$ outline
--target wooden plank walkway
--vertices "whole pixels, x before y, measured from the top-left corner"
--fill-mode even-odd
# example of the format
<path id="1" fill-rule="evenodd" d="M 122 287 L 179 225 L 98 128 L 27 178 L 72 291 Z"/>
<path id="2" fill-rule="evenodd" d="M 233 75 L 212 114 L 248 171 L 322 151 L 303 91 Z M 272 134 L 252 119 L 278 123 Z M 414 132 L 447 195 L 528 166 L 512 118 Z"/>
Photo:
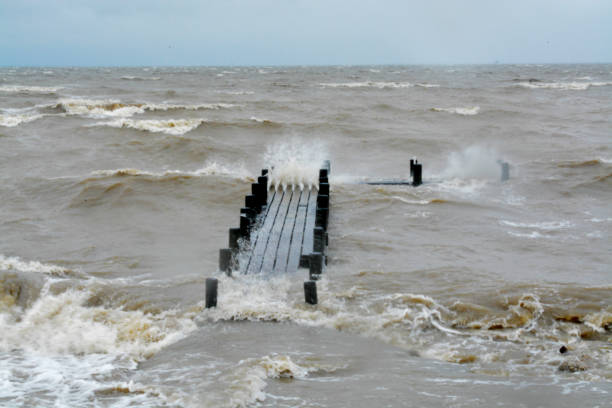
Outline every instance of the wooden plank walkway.
<path id="1" fill-rule="evenodd" d="M 308 227 L 314 228 L 316 205 L 317 190 L 313 189 L 277 191 L 272 195 L 268 205 L 270 209 L 264 217 L 261 227 L 252 232 L 251 237 L 252 247 L 245 272 L 249 274 L 260 273 L 270 273 L 277 274 L 289 272 L 294 272 L 298 271 L 300 256 L 304 253 L 310 254 L 312 250 L 312 244 L 307 237 L 312 241 L 312 232 L 306 233 Z"/>
<path id="2" fill-rule="evenodd" d="M 311 277 L 321 275 L 325 254 L 325 245 L 320 245 L 322 229 L 326 229 L 329 212 L 329 185 L 328 180 L 329 162 L 325 162 L 319 174 L 319 186 L 301 189 L 296 187 L 269 191 L 267 181 L 267 170 L 262 170 L 262 176 L 252 186 L 252 195 L 245 197 L 245 208 L 241 208 L 240 228 L 230 228 L 229 248 L 220 250 L 219 266 L 222 271 L 232 273 L 276 275 L 286 273 L 294 273 L 301 267 L 309 267 Z M 315 255 L 315 262 L 310 262 Z M 318 245 L 314 243 L 319 238 Z"/>

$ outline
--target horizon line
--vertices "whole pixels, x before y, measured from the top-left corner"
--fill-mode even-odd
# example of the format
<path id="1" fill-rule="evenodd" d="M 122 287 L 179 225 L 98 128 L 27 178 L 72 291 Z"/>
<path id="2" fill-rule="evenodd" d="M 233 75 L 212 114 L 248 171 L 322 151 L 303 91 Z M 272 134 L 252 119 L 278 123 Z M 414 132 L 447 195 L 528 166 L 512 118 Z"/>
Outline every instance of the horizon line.
<path id="1" fill-rule="evenodd" d="M 508 62 L 468 63 L 368 63 L 346 64 L 246 64 L 233 64 L 228 65 L 220 64 L 213 64 L 209 65 L 203 64 L 179 64 L 175 65 L 167 64 L 155 64 L 119 65 L 115 64 L 105 65 L 46 65 L 42 64 L 20 65 L 0 64 L 0 68 L 149 68 L 153 67 L 157 68 L 184 67 L 211 68 L 228 67 L 253 68 L 288 67 L 286 68 L 303 67 L 367 67 L 376 66 L 380 67 L 389 66 L 389 67 L 396 66 L 497 66 L 520 65 L 528 66 L 535 65 L 603 65 L 612 64 L 612 61 L 603 62 L 603 61 L 597 62 Z"/>

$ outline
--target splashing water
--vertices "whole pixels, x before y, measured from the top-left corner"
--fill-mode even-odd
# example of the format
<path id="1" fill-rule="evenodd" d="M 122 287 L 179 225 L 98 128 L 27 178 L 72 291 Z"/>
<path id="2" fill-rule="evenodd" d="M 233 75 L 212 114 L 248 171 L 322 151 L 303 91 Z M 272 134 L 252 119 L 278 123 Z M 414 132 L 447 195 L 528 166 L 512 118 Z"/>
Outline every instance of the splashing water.
<path id="1" fill-rule="evenodd" d="M 300 189 L 316 187 L 318 178 L 318 172 L 323 161 L 328 158 L 327 152 L 324 145 L 320 142 L 312 142 L 306 143 L 296 140 L 279 143 L 269 146 L 264 155 L 264 164 L 270 168 L 269 182 L 276 189 L 282 188 L 283 189 L 299 187 Z"/>
<path id="2" fill-rule="evenodd" d="M 454 152 L 449 155 L 446 166 L 441 175 L 444 178 L 473 179 L 492 179 L 499 180 L 501 173 L 500 165 L 498 161 L 500 156 L 496 149 L 473 145 L 460 152 Z"/>

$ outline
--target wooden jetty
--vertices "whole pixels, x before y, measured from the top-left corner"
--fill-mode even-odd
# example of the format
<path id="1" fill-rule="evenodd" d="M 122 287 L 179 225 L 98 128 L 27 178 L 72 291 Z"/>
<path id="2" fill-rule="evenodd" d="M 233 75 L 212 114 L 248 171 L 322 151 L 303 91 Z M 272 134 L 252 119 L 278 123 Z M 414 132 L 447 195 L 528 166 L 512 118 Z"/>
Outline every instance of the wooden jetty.
<path id="1" fill-rule="evenodd" d="M 324 271 L 327 263 L 326 252 L 328 241 L 327 229 L 330 211 L 330 187 L 328 177 L 330 173 L 330 161 L 325 161 L 319 171 L 318 186 L 302 189 L 291 186 L 287 188 L 270 190 L 268 184 L 268 170 L 264 169 L 256 182 L 251 185 L 251 194 L 245 197 L 245 205 L 240 211 L 240 228 L 229 228 L 229 247 L 219 250 L 219 269 L 229 275 L 236 273 L 272 276 L 284 273 L 295 273 L 300 268 L 309 268 L 308 280 L 304 284 L 305 302 L 311 304 L 317 304 L 316 282 Z M 422 164 L 413 158 L 410 162 L 410 176 L 413 180 L 385 180 L 364 182 L 371 185 L 403 185 L 418 186 L 422 184 Z M 206 282 L 206 308 L 217 307 L 218 279 L 208 278 Z M 499 160 L 502 170 L 501 181 L 507 181 L 509 177 L 509 163 Z"/>
<path id="2" fill-rule="evenodd" d="M 302 189 L 291 187 L 283 189 L 270 190 L 268 184 L 268 172 L 265 168 L 256 182 L 251 185 L 252 194 L 245 196 L 245 205 L 240 211 L 240 227 L 229 229 L 229 248 L 221 249 L 219 255 L 219 269 L 225 273 L 259 274 L 269 276 L 285 273 L 296 273 L 300 267 L 309 269 L 309 280 L 304 283 L 305 301 L 311 304 L 317 304 L 316 281 L 324 271 L 326 263 L 326 249 L 328 242 L 327 230 L 330 206 L 330 190 L 329 186 L 330 162 L 325 161 L 319 171 L 318 186 Z M 216 307 L 218 281 L 213 277 L 206 280 L 206 307 Z"/>

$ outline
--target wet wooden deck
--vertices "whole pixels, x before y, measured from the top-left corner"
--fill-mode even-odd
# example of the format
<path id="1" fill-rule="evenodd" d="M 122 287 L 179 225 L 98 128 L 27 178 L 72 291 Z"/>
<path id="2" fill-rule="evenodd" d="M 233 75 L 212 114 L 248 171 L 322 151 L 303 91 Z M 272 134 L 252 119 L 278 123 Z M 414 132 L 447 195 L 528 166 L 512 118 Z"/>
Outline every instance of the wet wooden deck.
<path id="1" fill-rule="evenodd" d="M 315 224 L 317 197 L 318 191 L 314 188 L 309 189 L 277 191 L 269 193 L 269 201 L 258 222 L 260 226 L 251 232 L 251 243 L 252 249 L 249 254 L 247 263 L 243 272 L 247 274 L 262 273 L 271 273 L 276 274 L 290 272 L 295 272 L 299 269 L 301 255 L 311 255 L 313 246 L 313 231 Z"/>
<path id="2" fill-rule="evenodd" d="M 301 189 L 297 187 L 276 190 L 268 189 L 267 170 L 263 169 L 257 183 L 252 184 L 252 194 L 245 197 L 245 207 L 241 209 L 240 228 L 230 228 L 229 248 L 220 249 L 219 268 L 226 273 L 259 274 L 271 275 L 296 272 L 301 267 L 308 267 L 311 278 L 321 274 L 325 264 L 325 249 L 327 242 L 326 232 L 329 213 L 329 185 L 328 180 L 329 162 L 325 162 L 319 173 L 319 182 L 317 186 Z"/>

